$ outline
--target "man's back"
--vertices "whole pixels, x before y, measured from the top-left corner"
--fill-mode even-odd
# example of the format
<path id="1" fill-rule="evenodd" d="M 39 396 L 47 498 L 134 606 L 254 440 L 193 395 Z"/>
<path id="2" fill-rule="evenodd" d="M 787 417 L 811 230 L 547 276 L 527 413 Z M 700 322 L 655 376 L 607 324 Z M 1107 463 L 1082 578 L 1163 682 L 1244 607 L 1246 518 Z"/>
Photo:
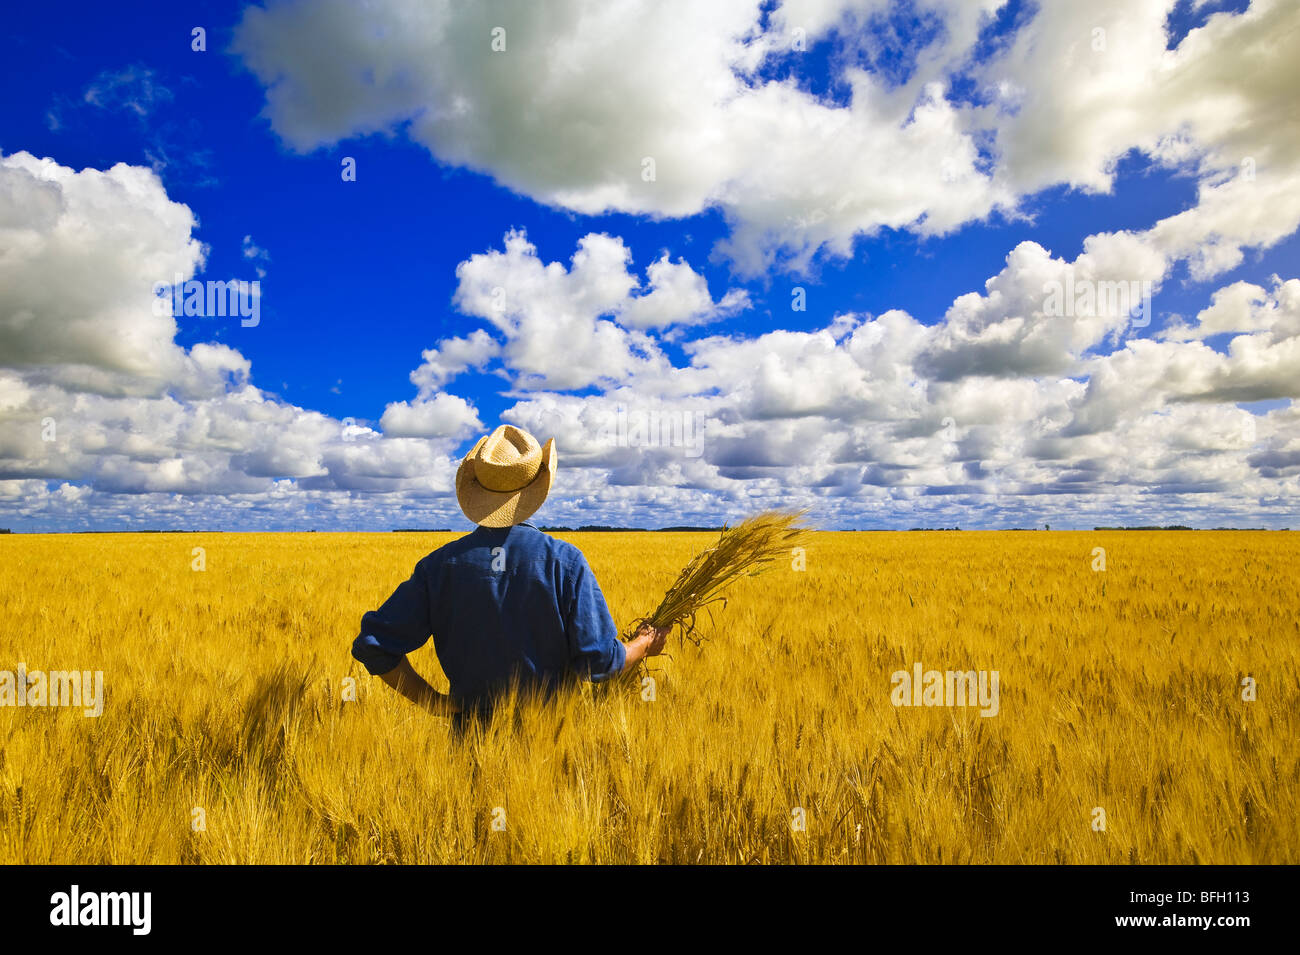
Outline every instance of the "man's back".
<path id="1" fill-rule="evenodd" d="M 450 695 L 464 710 L 485 713 L 517 674 L 522 685 L 551 690 L 567 677 L 601 680 L 622 671 L 626 655 L 603 595 L 582 553 L 573 545 L 557 540 L 525 522 L 504 528 L 481 527 L 422 558 L 411 575 L 381 607 L 364 615 L 352 653 L 373 675 L 388 672 L 432 636 L 439 661 L 450 682 Z"/>
<path id="2" fill-rule="evenodd" d="M 503 424 L 477 441 L 456 470 L 456 499 L 466 517 L 478 526 L 473 532 L 427 555 L 381 607 L 366 614 L 351 652 L 369 671 L 411 701 L 440 716 L 453 716 L 453 728 L 462 729 L 465 715 L 484 715 L 517 676 L 523 688 L 550 691 L 568 676 L 599 681 L 637 666 L 646 657 L 661 653 L 668 633 L 644 622 L 627 644 L 622 643 L 597 582 L 580 550 L 543 533 L 526 520 L 544 503 L 558 466 L 554 438 L 542 445 L 522 428 Z M 412 667 L 406 655 L 424 645 L 431 636 L 450 685 L 450 697 L 437 691 Z"/>

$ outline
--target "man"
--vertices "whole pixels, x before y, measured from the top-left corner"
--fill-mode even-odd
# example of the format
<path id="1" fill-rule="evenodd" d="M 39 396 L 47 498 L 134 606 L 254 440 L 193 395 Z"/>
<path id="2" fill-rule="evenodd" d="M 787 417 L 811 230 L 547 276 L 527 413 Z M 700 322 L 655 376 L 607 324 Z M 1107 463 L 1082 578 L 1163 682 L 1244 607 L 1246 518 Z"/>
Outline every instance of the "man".
<path id="1" fill-rule="evenodd" d="M 543 447 L 526 431 L 504 424 L 475 444 L 458 469 L 455 488 L 461 509 L 478 528 L 420 559 L 413 572 L 378 609 L 365 614 L 351 652 L 368 670 L 410 700 L 437 715 L 452 716 L 453 729 L 462 733 L 469 718 L 488 716 L 494 703 L 517 677 L 521 687 L 550 692 L 567 679 L 606 680 L 661 652 L 668 633 L 643 625 L 631 641 L 623 645 L 600 588 L 581 551 L 542 532 L 527 520 L 544 503 L 555 475 L 557 461 L 554 438 Z M 450 682 L 450 695 L 439 694 L 412 667 L 405 656 L 425 644 L 432 634 L 438 659 Z"/>

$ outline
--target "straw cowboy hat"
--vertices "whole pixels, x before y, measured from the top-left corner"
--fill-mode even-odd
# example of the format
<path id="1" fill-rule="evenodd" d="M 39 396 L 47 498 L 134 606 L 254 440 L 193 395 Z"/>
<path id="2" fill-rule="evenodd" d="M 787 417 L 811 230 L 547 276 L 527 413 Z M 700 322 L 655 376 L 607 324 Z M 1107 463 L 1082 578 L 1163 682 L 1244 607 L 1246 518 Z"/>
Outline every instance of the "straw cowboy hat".
<path id="1" fill-rule="evenodd" d="M 553 437 L 542 448 L 531 434 L 511 425 L 501 425 L 490 434 L 480 439 L 462 461 L 456 474 L 456 489 L 458 501 L 465 515 L 476 524 L 496 528 L 508 527 L 527 519 L 541 506 L 549 492 L 557 466 L 557 456 Z"/>

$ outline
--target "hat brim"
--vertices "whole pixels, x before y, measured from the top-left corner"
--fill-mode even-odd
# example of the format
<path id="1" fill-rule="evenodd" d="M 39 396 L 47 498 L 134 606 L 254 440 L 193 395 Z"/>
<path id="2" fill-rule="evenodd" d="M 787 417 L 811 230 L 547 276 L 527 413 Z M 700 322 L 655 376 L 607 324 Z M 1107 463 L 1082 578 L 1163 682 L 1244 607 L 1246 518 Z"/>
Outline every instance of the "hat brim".
<path id="1" fill-rule="evenodd" d="M 507 527 L 525 520 L 538 510 L 549 494 L 557 464 L 557 455 L 553 438 L 548 440 L 542 449 L 542 460 L 536 477 L 522 489 L 510 492 L 496 492 L 483 487 L 475 476 L 472 461 L 477 450 L 486 438 L 482 438 L 462 461 L 456 474 L 456 491 L 459 505 L 467 517 L 477 525 L 496 528 Z"/>

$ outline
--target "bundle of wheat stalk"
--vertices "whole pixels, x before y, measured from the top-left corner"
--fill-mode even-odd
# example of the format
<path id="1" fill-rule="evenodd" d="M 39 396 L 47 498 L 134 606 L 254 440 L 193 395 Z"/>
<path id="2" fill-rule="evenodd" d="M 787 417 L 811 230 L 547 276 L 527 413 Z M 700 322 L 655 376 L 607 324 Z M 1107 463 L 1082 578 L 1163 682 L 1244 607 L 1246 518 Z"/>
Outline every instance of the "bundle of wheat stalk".
<path id="1" fill-rule="evenodd" d="M 733 527 L 724 527 L 717 542 L 691 559 L 653 613 L 638 620 L 636 628 L 647 623 L 659 630 L 676 629 L 681 636 L 699 645 L 702 639 L 696 635 L 697 614 L 719 602 L 725 607 L 726 601 L 723 591 L 740 578 L 760 575 L 773 561 L 792 558 L 792 550 L 805 540 L 811 528 L 799 523 L 806 511 L 767 511 L 750 517 Z"/>

